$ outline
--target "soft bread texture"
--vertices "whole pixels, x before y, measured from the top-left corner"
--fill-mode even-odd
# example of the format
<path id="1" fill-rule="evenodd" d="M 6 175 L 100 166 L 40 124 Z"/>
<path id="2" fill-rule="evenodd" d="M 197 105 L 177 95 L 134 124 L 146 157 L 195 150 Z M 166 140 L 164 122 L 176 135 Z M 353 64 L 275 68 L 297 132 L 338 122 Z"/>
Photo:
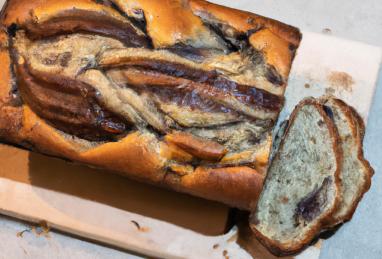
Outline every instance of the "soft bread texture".
<path id="1" fill-rule="evenodd" d="M 251 214 L 250 225 L 257 238 L 275 255 L 291 255 L 299 252 L 321 233 L 351 219 L 362 197 L 369 189 L 374 171 L 363 155 L 362 143 L 365 131 L 364 122 L 356 110 L 340 100 L 330 96 L 325 96 L 318 99 L 308 99 L 299 104 L 291 116 L 290 120 L 282 123 L 279 130 L 274 139 L 271 158 L 271 164 L 264 188 L 255 211 Z M 319 132 L 319 127 L 326 127 L 330 134 L 326 135 Z M 314 114 L 322 116 L 318 124 L 313 120 Z M 323 170 L 326 174 L 333 174 L 324 179 L 320 185 Z M 332 141 L 332 146 L 322 141 Z M 306 159 L 306 154 L 314 159 Z M 317 181 L 317 172 L 321 179 Z M 302 146 L 298 143 L 307 143 Z M 306 196 L 300 196 L 308 192 Z M 297 148 L 298 153 L 293 151 Z"/>
<path id="2" fill-rule="evenodd" d="M 302 36 L 298 29 L 267 18 L 201 1 L 108 0 L 96 1 L 91 0 L 65 1 L 41 0 L 8 0 L 1 14 L 0 49 L 0 140 L 35 151 L 102 168 L 110 169 L 132 178 L 225 203 L 232 206 L 248 210 L 253 209 L 259 196 L 268 164 L 273 128 L 284 102 L 284 94 L 292 62 Z"/>
<path id="3" fill-rule="evenodd" d="M 351 219 L 355 211 L 358 204 L 364 195 L 369 189 L 371 185 L 371 179 L 374 172 L 369 163 L 364 157 L 362 148 L 364 125 L 362 120 L 355 110 L 350 107 L 340 100 L 333 98 L 324 98 L 322 102 L 324 106 L 332 116 L 332 118 L 338 130 L 340 140 L 340 144 L 343 154 L 343 162 L 342 169 L 340 173 L 341 185 L 340 183 L 341 200 L 336 211 L 329 220 L 328 226 L 334 226 L 343 222 Z"/>
<path id="4" fill-rule="evenodd" d="M 298 105 L 292 114 L 288 126 L 275 156 L 270 166 L 266 179 L 265 184 L 255 211 L 251 214 L 250 225 L 257 238 L 276 255 L 289 255 L 299 252 L 313 240 L 320 232 L 325 223 L 332 215 L 336 211 L 341 195 L 339 186 L 340 182 L 339 174 L 342 166 L 342 151 L 339 145 L 339 140 L 336 127 L 317 100 L 307 99 Z"/>

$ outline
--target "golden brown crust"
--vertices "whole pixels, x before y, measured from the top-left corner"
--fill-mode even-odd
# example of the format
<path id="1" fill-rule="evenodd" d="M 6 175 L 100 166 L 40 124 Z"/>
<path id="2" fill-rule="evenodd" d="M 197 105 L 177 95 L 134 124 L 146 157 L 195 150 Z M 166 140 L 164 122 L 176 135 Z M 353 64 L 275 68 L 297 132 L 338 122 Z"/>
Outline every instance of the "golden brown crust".
<path id="1" fill-rule="evenodd" d="M 371 181 L 374 171 L 369 162 L 365 159 L 363 149 L 363 141 L 365 130 L 365 126 L 364 122 L 362 118 L 354 108 L 348 105 L 343 101 L 332 97 L 332 101 L 336 103 L 348 119 L 350 121 L 352 136 L 356 142 L 357 150 L 357 159 L 363 164 L 364 170 L 364 179 L 365 181 L 361 191 L 358 194 L 347 214 L 340 217 L 336 217 L 329 219 L 327 224 L 329 227 L 333 227 L 338 224 L 351 220 L 359 203 L 362 199 L 366 192 L 370 189 L 371 185 Z"/>
<path id="2" fill-rule="evenodd" d="M 113 143 L 107 143 L 94 148 L 83 146 L 63 135 L 40 119 L 26 106 L 24 106 L 24 118 L 22 126 L 19 130 L 20 138 L 29 143 L 34 143 L 33 149 L 42 153 L 66 158 L 75 161 L 91 164 L 103 168 L 117 171 L 122 174 L 129 168 L 127 175 L 136 179 L 158 184 L 163 184 L 170 188 L 183 192 L 189 193 L 197 196 L 220 201 L 233 206 L 248 210 L 254 207 L 257 198 L 260 193 L 264 176 L 253 169 L 248 167 L 220 168 L 214 169 L 202 168 L 198 168 L 192 173 L 181 178 L 180 183 L 177 176 L 176 181 L 171 178 L 165 178 L 164 162 L 164 158 L 152 150 L 147 149 L 152 143 L 153 139 L 148 139 L 138 133 L 131 134 L 119 142 Z M 177 150 L 176 158 L 183 157 L 190 159 L 182 150 Z M 14 121 L 14 118 L 8 118 L 5 122 Z M 165 151 L 163 146 L 160 151 Z M 14 128 L 10 129 L 12 133 Z"/>
<path id="3" fill-rule="evenodd" d="M 264 53 L 268 64 L 274 66 L 284 79 L 286 83 L 291 66 L 291 62 L 295 55 L 295 51 L 299 45 L 302 36 L 299 30 L 293 27 L 271 19 L 247 12 L 218 5 L 202 0 L 190 0 L 190 5 L 196 15 L 203 16 L 211 16 L 211 18 L 218 21 L 227 22 L 229 26 L 230 26 L 242 33 L 252 34 L 249 40 L 250 44 L 256 49 Z"/>
<path id="4" fill-rule="evenodd" d="M 15 24 L 19 27 L 26 29 L 27 33 L 32 39 L 36 39 L 58 35 L 65 33 L 79 32 L 94 33 L 116 38 L 128 46 L 141 47 L 150 47 L 150 43 L 142 32 L 111 7 L 96 3 L 96 1 L 88 0 L 77 1 L 71 0 L 58 2 L 54 1 L 43 1 L 37 0 L 26 3 L 22 0 L 14 0 L 12 3 L 12 8 L 7 8 L 4 13 L 3 23 L 5 27 L 9 27 Z"/>
<path id="5" fill-rule="evenodd" d="M 1 27 L 0 30 L 0 116 L 0 140 L 10 142 L 18 142 L 20 139 L 17 133 L 21 129 L 22 112 L 22 108 L 12 105 L 12 87 L 13 83 L 11 67 L 11 60 L 9 50 L 8 42 L 8 38 L 6 34 L 5 29 Z"/>
<path id="6" fill-rule="evenodd" d="M 122 25 L 115 21 L 130 24 L 130 20 L 123 15 L 136 15 L 128 11 L 144 9 L 147 35 L 151 38 L 153 45 L 141 44 L 149 49 L 152 47 L 163 48 L 183 42 L 198 47 L 201 41 L 205 47 L 224 52 L 226 50 L 199 17 L 197 13 L 200 8 L 221 19 L 227 20 L 235 29 L 244 32 L 255 29 L 260 25 L 265 30 L 258 35 L 251 38 L 252 45 L 264 54 L 266 65 L 274 66 L 284 79 L 287 78 L 290 64 L 300 40 L 300 34 L 298 30 L 278 22 L 244 12 L 223 7 L 200 1 L 168 1 L 170 6 L 162 7 L 163 2 L 148 0 L 122 1 L 108 1 L 78 0 L 57 1 L 49 0 L 9 0 L 2 14 L 2 25 L 0 33 L 0 112 L 0 139 L 29 148 L 42 153 L 112 170 L 136 179 L 161 185 L 198 196 L 223 202 L 232 206 L 250 210 L 254 207 L 262 187 L 264 174 L 258 172 L 264 172 L 267 165 L 269 150 L 261 150 L 255 160 L 247 166 L 235 166 L 235 162 L 208 167 L 200 165 L 199 160 L 218 160 L 227 153 L 226 149 L 212 143 L 193 142 L 192 150 L 182 147 L 175 141 L 164 141 L 148 131 L 133 131 L 116 142 L 92 142 L 69 135 L 57 129 L 40 117 L 27 105 L 12 99 L 12 85 L 16 82 L 11 70 L 11 61 L 8 40 L 20 28 L 29 32 L 32 40 L 47 36 L 56 36 L 56 33 L 43 35 L 44 28 L 58 29 L 51 24 L 47 27 L 40 26 L 48 21 L 60 21 L 63 13 L 80 20 L 78 13 L 73 13 L 73 9 L 93 17 L 105 14 L 115 20 L 110 23 Z M 92 34 L 95 26 L 84 24 L 80 21 L 82 28 L 80 32 L 84 31 Z M 63 34 L 72 32 L 74 27 L 65 20 Z M 134 23 L 134 32 L 139 36 L 146 33 L 140 26 Z M 118 10 L 106 3 L 114 2 L 121 9 Z M 195 144 L 205 147 L 195 152 Z M 109 36 L 106 31 L 98 34 Z M 113 37 L 123 41 L 123 37 Z M 286 51 L 291 45 L 293 50 Z M 178 26 L 173 26 L 176 19 Z M 134 4 L 132 9 L 127 5 Z M 194 166 L 195 160 L 199 166 Z"/>
<path id="7" fill-rule="evenodd" d="M 203 25 L 200 19 L 194 15 L 185 2 L 186 1 L 172 1 L 164 3 L 163 1 L 141 0 L 126 1 L 124 0 L 117 0 L 113 1 L 123 10 L 127 10 L 128 14 L 134 10 L 144 10 L 145 19 L 147 24 L 147 31 L 153 40 L 154 46 L 158 48 L 174 45 L 181 39 L 187 41 L 187 39 L 192 39 L 202 36 L 204 39 L 210 35 L 207 29 Z M 174 21 L 178 21 L 175 24 Z"/>
<path id="8" fill-rule="evenodd" d="M 20 26 L 24 25 L 28 22 L 36 20 L 41 21 L 47 20 L 48 18 L 66 10 L 70 10 L 75 9 L 92 11 L 101 12 L 105 12 L 111 15 L 117 17 L 121 16 L 114 10 L 109 7 L 104 6 L 96 3 L 96 1 L 90 0 L 73 0 L 57 1 L 35 0 L 12 0 L 7 2 L 8 4 L 7 8 L 5 9 L 2 23 L 7 27 L 14 23 Z"/>
<path id="9" fill-rule="evenodd" d="M 290 247 L 283 247 L 283 245 L 279 243 L 269 239 L 269 238 L 263 235 L 258 231 L 255 229 L 251 228 L 251 229 L 255 236 L 258 241 L 270 251 L 273 255 L 281 257 L 295 255 L 299 253 L 307 247 L 309 246 L 312 240 L 312 237 L 306 238 L 307 239 L 301 241 L 301 245 Z M 312 232 L 320 231 L 318 230 L 321 228 L 314 228 L 316 229 L 312 229 Z"/>
<path id="10" fill-rule="evenodd" d="M 279 36 L 290 43 L 295 47 L 299 45 L 302 36 L 298 29 L 275 20 L 270 19 L 262 16 L 247 12 L 223 6 L 215 4 L 202 0 L 190 0 L 190 5 L 194 12 L 195 13 L 201 12 L 205 12 L 213 16 L 219 20 L 228 22 L 232 27 L 242 32 L 245 32 L 262 28 L 266 28 L 270 30 L 275 34 Z"/>
<path id="11" fill-rule="evenodd" d="M 28 142 L 37 144 L 34 148 L 38 151 L 43 153 L 67 158 L 71 160 L 90 164 L 107 169 L 115 170 L 122 174 L 128 169 L 128 176 L 139 180 L 166 186 L 173 189 L 209 199 L 213 200 L 217 200 L 236 207 L 249 210 L 255 206 L 258 197 L 261 191 L 264 175 L 249 167 L 215 168 L 217 169 L 198 167 L 194 172 L 183 176 L 167 177 L 169 175 L 164 170 L 163 158 L 153 150 L 149 149 L 153 140 L 138 133 L 131 134 L 119 142 L 102 144 L 97 147 L 83 150 L 76 142 L 71 141 L 64 137 L 54 129 L 36 116 L 28 107 L 25 107 L 23 127 L 20 132 Z M 189 172 L 189 167 L 187 167 L 185 172 Z"/>
<path id="12" fill-rule="evenodd" d="M 300 252 L 314 240 L 314 238 L 320 234 L 320 230 L 325 226 L 327 221 L 330 219 L 337 209 L 341 197 L 339 191 L 337 192 L 333 208 L 327 211 L 320 221 L 313 227 L 311 229 L 304 239 L 294 244 L 287 244 L 278 242 L 265 236 L 255 228 L 256 223 L 252 224 L 250 223 L 251 228 L 258 240 L 274 254 L 278 256 L 287 256 L 296 254 Z M 325 123 L 328 127 L 331 137 L 333 145 L 334 152 L 335 150 L 337 166 L 335 174 L 335 183 L 338 189 L 340 185 L 340 174 L 342 163 L 342 151 L 339 144 L 339 136 L 336 128 L 333 122 L 325 112 L 322 105 L 315 99 L 311 98 L 307 98 L 298 105 L 290 116 L 290 123 L 284 135 L 285 137 L 287 135 L 289 130 L 301 107 L 305 105 L 314 105 L 323 118 Z M 282 146 L 285 140 L 281 140 L 280 146 Z M 279 152 L 275 155 L 278 156 Z"/>
<path id="13" fill-rule="evenodd" d="M 8 38 L 5 31 L 0 29 L 0 68 L 1 66 L 0 73 L 0 100 L 1 104 L 6 103 L 8 103 L 7 102 L 9 98 L 9 94 L 11 90 L 12 84 L 11 79 L 12 81 L 10 67 L 11 66 L 10 55 L 8 47 Z"/>
<path id="14" fill-rule="evenodd" d="M 192 0 L 187 4 L 179 1 L 173 1 L 163 8 L 163 2 L 148 0 L 137 0 L 133 1 L 115 0 L 115 4 L 128 14 L 134 10 L 144 10 L 147 30 L 156 48 L 171 46 L 179 42 L 185 42 L 193 40 L 197 46 L 199 40 L 208 41 L 209 38 L 213 38 L 197 15 L 203 13 L 211 16 L 220 21 L 226 22 L 241 33 L 248 33 L 252 34 L 250 42 L 254 48 L 260 51 L 264 51 L 268 63 L 276 68 L 276 69 L 287 82 L 291 61 L 301 40 L 301 35 L 298 29 L 274 20 L 246 12 L 214 4 L 201 0 Z M 121 15 L 110 7 L 99 4 L 92 0 L 83 0 L 79 1 L 71 0 L 62 2 L 37 0 L 28 1 L 22 0 L 12 0 L 12 8 L 7 9 L 5 13 L 4 25 L 8 27 L 13 23 L 23 26 L 33 23 L 41 23 L 66 11 L 74 11 L 73 6 L 78 11 L 89 11 L 100 14 L 104 13 L 117 19 L 122 19 Z M 218 42 L 209 42 L 210 47 L 217 47 Z M 84 13 L 84 16 L 91 17 L 91 15 Z M 178 20 L 175 26 L 173 20 Z M 265 48 L 265 44 L 270 46 Z"/>
<path id="15" fill-rule="evenodd" d="M 214 161 L 220 161 L 227 152 L 225 147 L 216 142 L 208 140 L 198 138 L 189 133 L 179 132 L 174 132 L 166 135 L 165 139 L 166 141 L 175 145 L 179 147 L 188 153 L 198 158 L 203 159 Z"/>
<path id="16" fill-rule="evenodd" d="M 182 149 L 178 147 L 175 144 L 163 142 L 161 144 L 161 156 L 168 160 L 176 161 L 180 163 L 188 163 L 192 162 L 194 158 L 193 156 Z"/>
<path id="17" fill-rule="evenodd" d="M 267 63 L 273 66 L 278 69 L 278 71 L 284 78 L 288 78 L 291 67 L 292 59 L 292 54 L 289 48 L 288 42 L 278 36 L 268 29 L 264 29 L 252 35 L 249 39 L 249 41 L 254 48 L 263 52 L 265 56 Z"/>
<path id="18" fill-rule="evenodd" d="M 354 203 L 354 205 L 348 214 L 347 217 L 344 217 L 343 221 L 350 221 L 352 218 L 360 201 L 361 201 L 364 195 L 370 190 L 372 182 L 372 178 L 375 172 L 370 163 L 365 159 L 363 150 L 361 147 L 358 151 L 358 158 L 363 164 L 366 169 L 367 175 L 365 184 L 360 196 L 358 198 Z M 360 138 L 357 140 L 360 141 Z"/>
<path id="19" fill-rule="evenodd" d="M 218 200 L 231 205 L 234 200 L 235 204 L 235 207 L 247 210 L 251 210 L 255 207 L 263 185 L 264 175 L 249 167 L 216 168 L 217 169 L 198 167 L 193 174 L 186 175 L 175 181 L 170 177 L 165 179 L 165 184 L 175 185 L 177 190 L 201 197 L 204 197 L 213 200 Z"/>

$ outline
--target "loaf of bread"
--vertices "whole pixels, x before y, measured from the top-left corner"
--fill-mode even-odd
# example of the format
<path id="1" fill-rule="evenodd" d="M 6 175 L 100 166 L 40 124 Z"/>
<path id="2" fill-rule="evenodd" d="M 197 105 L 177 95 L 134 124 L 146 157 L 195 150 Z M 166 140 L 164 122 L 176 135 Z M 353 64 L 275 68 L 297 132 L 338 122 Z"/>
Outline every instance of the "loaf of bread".
<path id="1" fill-rule="evenodd" d="M 309 98 L 303 101 L 296 107 L 285 129 L 281 127 L 280 141 L 275 141 L 275 154 L 270 166 L 266 180 L 256 208 L 250 219 L 250 225 L 257 238 L 272 252 L 277 255 L 289 255 L 297 253 L 307 246 L 322 232 L 348 220 L 350 220 L 361 198 L 370 187 L 373 170 L 368 162 L 364 159 L 362 148 L 364 129 L 363 121 L 355 110 L 340 100 L 330 97 L 324 97 L 320 99 Z"/>
<path id="2" fill-rule="evenodd" d="M 176 0 L 170 1 L 148 0 L 8 0 L 1 14 L 0 49 L 0 135 L 1 141 L 46 154 L 101 168 L 110 169 L 132 178 L 179 191 L 222 202 L 235 207 L 252 210 L 261 190 L 270 152 L 273 128 L 284 103 L 284 94 L 292 62 L 302 36 L 298 29 L 261 16 L 212 4 L 202 0 Z"/>

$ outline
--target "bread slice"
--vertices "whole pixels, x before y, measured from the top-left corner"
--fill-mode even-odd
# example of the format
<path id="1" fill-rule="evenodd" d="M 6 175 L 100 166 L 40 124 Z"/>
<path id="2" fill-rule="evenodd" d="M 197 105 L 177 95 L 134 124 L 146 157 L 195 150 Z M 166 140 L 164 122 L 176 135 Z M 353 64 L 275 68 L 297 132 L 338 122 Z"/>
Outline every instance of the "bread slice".
<path id="1" fill-rule="evenodd" d="M 336 209 L 340 198 L 339 185 L 339 174 L 342 163 L 342 153 L 338 141 L 339 137 L 334 124 L 319 102 L 313 99 L 306 99 L 299 104 L 292 114 L 289 124 L 276 155 L 271 163 L 262 193 L 259 199 L 256 210 L 252 214 L 250 218 L 250 225 L 256 236 L 271 252 L 277 255 L 286 255 L 295 254 L 308 245 L 320 231 L 325 221 L 329 219 Z"/>
<path id="2" fill-rule="evenodd" d="M 342 169 L 340 173 L 340 189 L 342 194 L 338 209 L 332 216 L 328 223 L 328 227 L 332 227 L 343 222 L 351 219 L 359 202 L 364 194 L 368 191 L 371 185 L 371 178 L 373 174 L 373 170 L 368 162 L 364 159 L 362 147 L 363 137 L 365 130 L 363 121 L 356 111 L 340 100 L 332 98 L 325 98 L 322 102 L 327 112 L 331 114 L 331 117 L 337 128 L 340 139 L 340 144 L 343 154 L 343 162 Z"/>

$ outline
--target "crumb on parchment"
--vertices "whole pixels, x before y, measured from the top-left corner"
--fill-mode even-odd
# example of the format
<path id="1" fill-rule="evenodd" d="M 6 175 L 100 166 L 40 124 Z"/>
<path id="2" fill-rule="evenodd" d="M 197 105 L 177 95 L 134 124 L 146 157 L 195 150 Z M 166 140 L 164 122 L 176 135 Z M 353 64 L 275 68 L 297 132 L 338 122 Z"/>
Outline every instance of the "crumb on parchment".
<path id="1" fill-rule="evenodd" d="M 133 220 L 130 221 L 136 226 L 136 228 L 141 232 L 148 232 L 151 230 L 147 227 L 142 227 L 137 221 Z"/>
<path id="2" fill-rule="evenodd" d="M 332 30 L 329 28 L 324 28 L 322 31 L 322 33 L 327 34 L 332 34 Z"/>
<path id="3" fill-rule="evenodd" d="M 44 221 L 40 221 L 37 225 L 33 225 L 28 228 L 17 233 L 16 236 L 22 238 L 25 233 L 32 233 L 36 235 L 37 237 L 41 237 L 42 236 L 48 238 L 50 237 L 49 232 L 50 232 L 50 228 L 47 222 L 43 220 Z"/>
<path id="4" fill-rule="evenodd" d="M 354 81 L 352 77 L 352 76 L 345 72 L 337 71 L 333 71 L 328 74 L 327 79 L 328 82 L 331 88 L 335 91 L 343 91 L 352 92 L 352 88 L 355 82 Z"/>

